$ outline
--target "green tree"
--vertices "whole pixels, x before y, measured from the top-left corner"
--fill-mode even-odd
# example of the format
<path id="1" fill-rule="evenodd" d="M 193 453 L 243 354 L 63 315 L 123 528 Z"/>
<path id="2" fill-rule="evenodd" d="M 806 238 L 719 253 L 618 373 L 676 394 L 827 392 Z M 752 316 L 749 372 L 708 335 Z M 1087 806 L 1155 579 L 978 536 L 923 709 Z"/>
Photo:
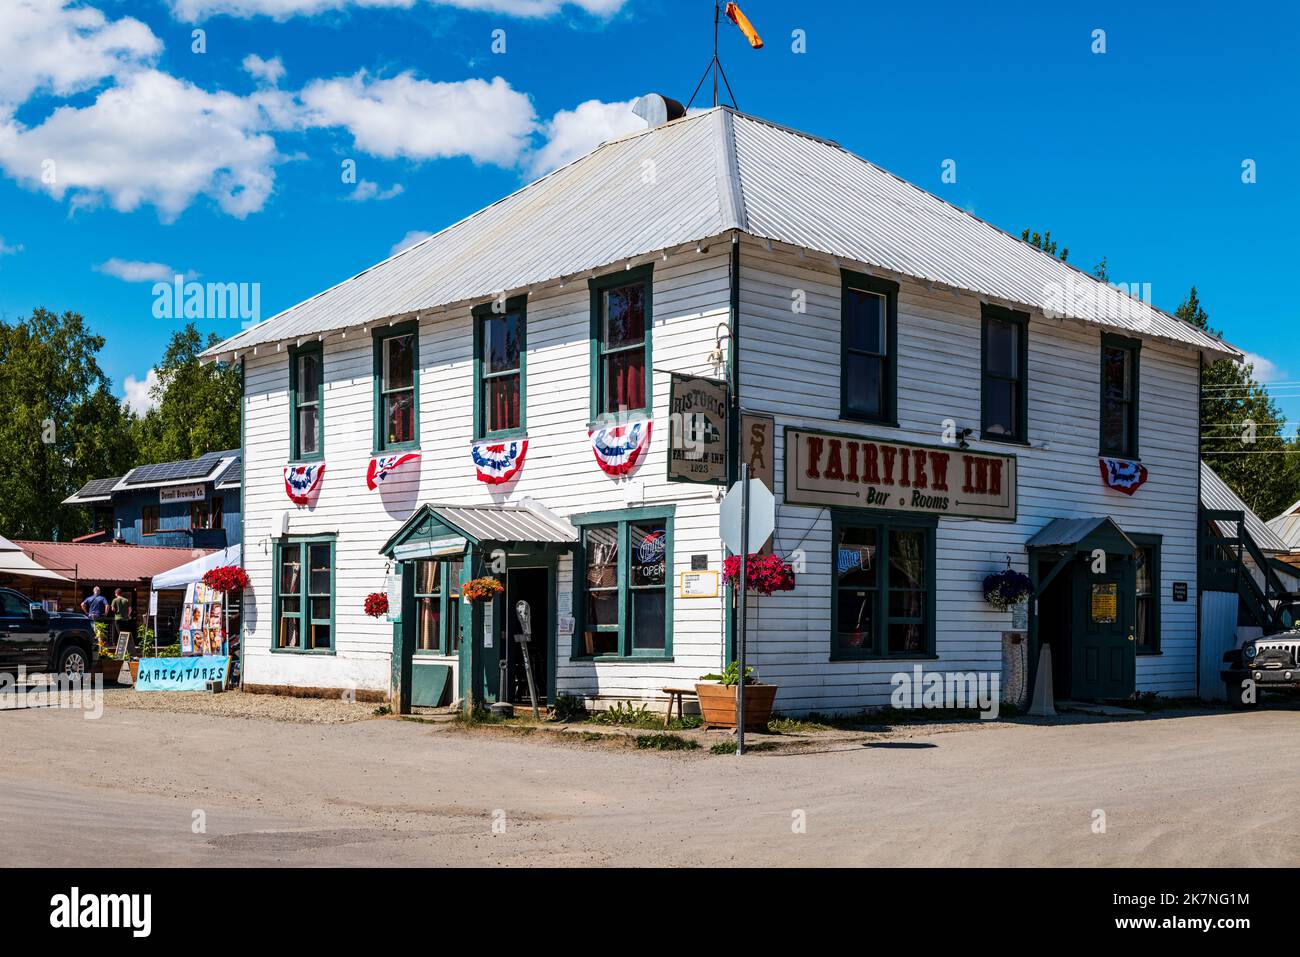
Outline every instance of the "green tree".
<path id="1" fill-rule="evenodd" d="M 197 358 L 202 351 L 221 340 L 211 333 L 206 340 L 192 323 L 174 333 L 156 370 L 159 382 L 150 389 L 155 406 L 138 420 L 137 434 L 141 462 L 159 462 L 193 458 L 207 452 L 238 448 L 240 444 L 240 406 L 241 388 L 238 366 L 222 363 L 201 364 Z"/>
<path id="2" fill-rule="evenodd" d="M 1053 256 L 1057 256 L 1057 243 L 1051 239 L 1050 231 L 1045 231 L 1041 234 L 1036 231 L 1031 234 L 1031 230 L 1027 228 L 1022 231 L 1022 240 L 1031 245 Z M 1059 259 L 1063 262 L 1068 261 L 1069 249 L 1064 247 L 1059 254 Z"/>
<path id="3" fill-rule="evenodd" d="M 1300 497 L 1300 462 L 1296 453 L 1300 446 L 1296 440 L 1288 441 L 1284 435 L 1285 419 L 1266 387 L 1255 379 L 1253 364 L 1223 359 L 1207 364 L 1202 375 L 1201 418 L 1203 458 L 1250 508 L 1267 521 Z M 1213 335 L 1220 335 L 1211 325 L 1194 285 L 1175 313 L 1181 319 Z"/>
<path id="4" fill-rule="evenodd" d="M 123 474 L 136 461 L 132 417 L 118 402 L 96 360 L 105 339 L 91 333 L 82 315 L 69 311 L 60 315 L 39 307 L 28 318 L 11 325 L 0 321 L 0 407 L 7 411 L 0 419 L 0 456 L 6 464 L 0 471 L 0 533 L 12 538 L 67 539 L 90 530 L 90 518 L 84 508 L 62 506 L 61 501 L 91 479 Z"/>

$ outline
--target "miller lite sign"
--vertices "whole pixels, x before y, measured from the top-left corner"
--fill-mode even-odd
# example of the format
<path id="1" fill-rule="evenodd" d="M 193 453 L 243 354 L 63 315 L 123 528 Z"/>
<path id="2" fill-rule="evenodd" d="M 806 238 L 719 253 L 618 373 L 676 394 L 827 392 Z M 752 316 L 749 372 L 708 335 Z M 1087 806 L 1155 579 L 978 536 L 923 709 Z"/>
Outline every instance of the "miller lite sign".
<path id="1" fill-rule="evenodd" d="M 785 432 L 785 469 L 784 500 L 791 504 L 870 509 L 961 517 L 1014 520 L 1016 516 L 1017 473 L 1015 456 L 978 452 L 953 446 L 927 446 L 868 437 L 807 431 L 788 428 Z"/>

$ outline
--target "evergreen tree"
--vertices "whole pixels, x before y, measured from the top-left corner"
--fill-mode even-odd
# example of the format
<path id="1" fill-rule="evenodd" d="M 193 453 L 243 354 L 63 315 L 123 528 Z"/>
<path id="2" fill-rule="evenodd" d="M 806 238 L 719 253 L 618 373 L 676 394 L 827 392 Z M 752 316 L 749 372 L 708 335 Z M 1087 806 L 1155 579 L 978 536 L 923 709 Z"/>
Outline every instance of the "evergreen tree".
<path id="1" fill-rule="evenodd" d="M 200 364 L 197 355 L 220 340 L 214 333 L 205 340 L 192 322 L 174 333 L 156 370 L 159 382 L 150 389 L 156 405 L 137 422 L 138 445 L 142 464 L 193 458 L 208 452 L 240 448 L 240 407 L 241 387 L 238 366 L 224 363 Z"/>

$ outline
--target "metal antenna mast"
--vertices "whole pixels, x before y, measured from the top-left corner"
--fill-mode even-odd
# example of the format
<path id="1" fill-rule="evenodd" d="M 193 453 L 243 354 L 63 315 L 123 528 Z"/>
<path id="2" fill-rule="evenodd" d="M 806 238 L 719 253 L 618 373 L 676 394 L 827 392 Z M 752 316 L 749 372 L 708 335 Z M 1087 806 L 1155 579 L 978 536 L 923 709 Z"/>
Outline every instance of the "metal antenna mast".
<path id="1" fill-rule="evenodd" d="M 720 0 L 714 0 L 713 37 L 713 51 L 711 59 L 687 104 L 688 111 L 705 80 L 712 71 L 712 106 L 719 106 L 719 88 L 718 81 L 720 76 L 731 100 L 732 108 L 739 110 L 737 102 L 718 55 L 719 27 L 721 12 Z"/>

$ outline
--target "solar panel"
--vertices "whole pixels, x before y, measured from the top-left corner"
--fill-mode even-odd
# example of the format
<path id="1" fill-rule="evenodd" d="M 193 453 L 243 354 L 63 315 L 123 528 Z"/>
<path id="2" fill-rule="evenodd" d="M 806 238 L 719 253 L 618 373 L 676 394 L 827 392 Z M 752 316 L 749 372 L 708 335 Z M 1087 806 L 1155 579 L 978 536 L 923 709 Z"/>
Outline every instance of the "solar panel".
<path id="1" fill-rule="evenodd" d="M 211 473 L 221 459 L 231 454 L 230 452 L 211 452 L 194 459 L 141 466 L 132 472 L 127 485 L 137 485 L 205 478 Z"/>

